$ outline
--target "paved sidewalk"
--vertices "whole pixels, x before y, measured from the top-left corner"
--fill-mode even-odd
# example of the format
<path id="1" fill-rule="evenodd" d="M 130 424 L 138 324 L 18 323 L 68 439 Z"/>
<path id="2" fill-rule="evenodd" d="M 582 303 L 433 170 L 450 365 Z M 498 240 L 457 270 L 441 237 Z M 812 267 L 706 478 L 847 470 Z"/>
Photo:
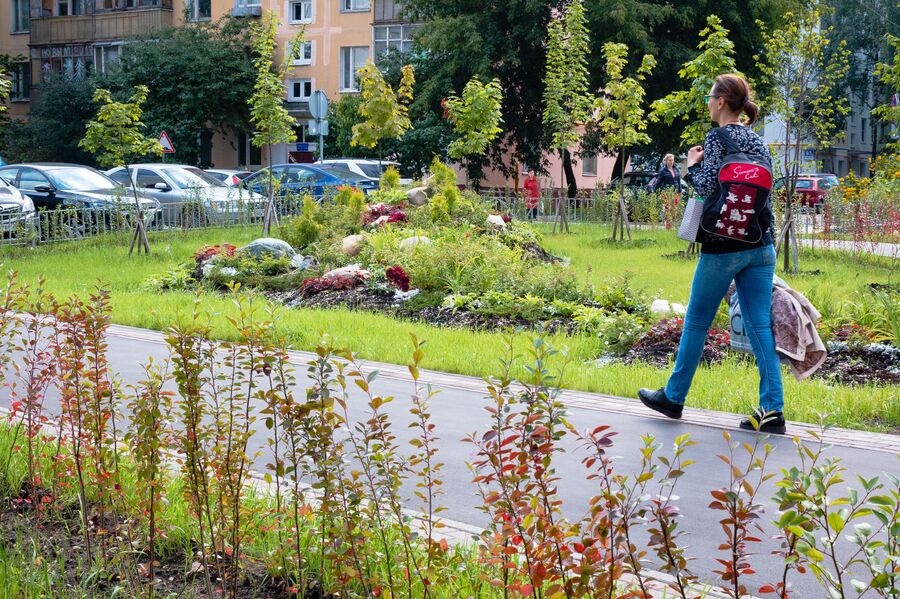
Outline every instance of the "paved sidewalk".
<path id="1" fill-rule="evenodd" d="M 842 240 L 835 240 L 827 241 L 818 239 L 802 238 L 800 240 L 801 245 L 820 249 L 831 249 L 843 251 L 858 252 L 862 252 L 891 258 L 900 259 L 900 244 L 883 243 L 873 242 L 857 242 Z"/>
<path id="2" fill-rule="evenodd" d="M 665 421 L 670 419 L 649 410 L 636 400 L 598 393 L 568 390 L 561 394 L 561 400 L 569 406 L 595 411 L 648 418 Z M 830 428 L 823 437 L 827 444 L 900 455 L 900 435 L 895 435 L 839 428 Z M 442 389 L 452 389 L 485 394 L 485 381 L 477 377 L 420 369 L 420 379 L 423 384 L 429 384 Z M 729 430 L 735 430 L 742 415 L 690 407 L 685 407 L 681 422 L 692 425 Z M 405 382 L 411 379 L 406 366 L 380 362 L 364 361 L 364 369 L 368 372 L 379 371 L 379 378 Z M 110 333 L 114 336 L 163 344 L 163 336 L 160 332 L 119 325 L 110 325 Z M 787 437 L 795 436 L 807 441 L 816 441 L 809 431 L 817 429 L 815 424 L 787 421 Z M 296 365 L 303 365 L 318 357 L 312 352 L 294 350 L 289 352 L 289 361 Z"/>

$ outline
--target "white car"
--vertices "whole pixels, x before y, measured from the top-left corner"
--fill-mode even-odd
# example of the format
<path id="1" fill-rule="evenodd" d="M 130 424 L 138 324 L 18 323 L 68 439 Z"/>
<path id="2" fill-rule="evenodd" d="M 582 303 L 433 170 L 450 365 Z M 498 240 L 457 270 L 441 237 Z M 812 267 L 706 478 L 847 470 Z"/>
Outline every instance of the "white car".
<path id="1" fill-rule="evenodd" d="M 383 161 L 368 159 L 340 158 L 338 159 L 327 159 L 321 162 L 314 163 L 313 166 L 319 164 L 334 165 L 341 166 L 348 169 L 354 173 L 372 180 L 379 180 L 386 169 L 390 166 L 398 167 L 399 163 L 392 161 Z M 400 178 L 400 185 L 408 185 L 412 183 L 411 179 Z"/>
<path id="2" fill-rule="evenodd" d="M 266 204 L 266 198 L 259 194 L 237 187 L 228 187 L 206 172 L 193 166 L 163 163 L 130 165 L 131 175 L 139 189 L 158 200 L 161 204 L 163 225 L 180 226 L 187 216 L 193 221 L 198 215 L 190 211 L 192 205 L 199 201 L 203 204 L 205 220 L 214 223 L 234 223 L 244 217 L 261 218 Z M 129 188 L 131 180 L 124 167 L 117 167 L 106 172 L 111 179 Z"/>
<path id="3" fill-rule="evenodd" d="M 36 227 L 36 212 L 34 204 L 31 198 L 23 194 L 15 187 L 0 176 L 0 237 L 15 237 L 20 233 Z"/>

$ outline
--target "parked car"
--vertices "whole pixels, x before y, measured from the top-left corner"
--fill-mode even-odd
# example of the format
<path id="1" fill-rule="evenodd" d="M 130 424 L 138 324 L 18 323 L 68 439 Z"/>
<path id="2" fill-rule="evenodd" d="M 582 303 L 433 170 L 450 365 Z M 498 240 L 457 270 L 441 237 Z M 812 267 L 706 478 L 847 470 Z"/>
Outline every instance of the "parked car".
<path id="1" fill-rule="evenodd" d="M 360 176 L 375 180 L 379 180 L 386 169 L 390 166 L 398 167 L 399 163 L 392 161 L 381 161 L 369 159 L 341 158 L 335 159 L 327 159 L 315 165 L 335 165 L 344 167 Z M 400 178 L 401 185 L 407 185 L 412 183 L 411 179 Z"/>
<path id="2" fill-rule="evenodd" d="M 239 221 L 242 216 L 250 218 L 262 218 L 266 199 L 261 195 L 236 187 L 228 187 L 201 169 L 191 166 L 163 163 L 130 165 L 129 168 L 139 190 L 147 193 L 159 201 L 162 207 L 162 225 L 167 226 L 181 226 L 187 224 L 226 223 Z M 118 167 L 106 172 L 112 179 L 125 186 L 130 186 L 129 172 L 123 167 Z"/>
<path id="3" fill-rule="evenodd" d="M 63 235 L 67 237 L 77 237 L 113 224 L 115 212 L 129 214 L 134 211 L 134 198 L 128 190 L 97 170 L 86 166 L 62 163 L 30 163 L 10 165 L 0 168 L 0 177 L 10 183 L 31 200 L 38 211 L 38 220 L 42 211 L 74 208 L 78 212 L 72 217 L 67 217 L 54 225 L 61 229 Z M 150 222 L 159 211 L 159 202 L 143 193 L 138 193 L 138 199 L 146 221 Z M 42 230 L 42 235 L 49 233 Z"/>
<path id="4" fill-rule="evenodd" d="M 830 174 L 800 175 L 797 180 L 795 190 L 800 206 L 812 209 L 817 212 L 821 211 L 826 193 L 833 187 L 839 184 L 836 175 Z M 773 196 L 784 201 L 786 179 L 783 177 L 776 180 L 773 184 Z"/>
<path id="5" fill-rule="evenodd" d="M 278 197 L 283 198 L 289 195 L 297 197 L 308 193 L 315 197 L 323 196 L 327 187 L 350 186 L 356 187 L 367 193 L 378 188 L 378 181 L 366 177 L 362 177 L 343 167 L 336 165 L 282 164 L 272 166 L 272 176 Z M 267 196 L 269 181 L 269 168 L 263 168 L 242 181 L 241 187 Z"/>
<path id="6" fill-rule="evenodd" d="M 0 235 L 7 237 L 14 237 L 29 230 L 34 230 L 36 223 L 36 212 L 33 202 L 29 197 L 24 195 L 14 186 L 0 177 Z"/>
<path id="7" fill-rule="evenodd" d="M 252 171 L 242 170 L 209 169 L 204 171 L 225 185 L 231 187 L 240 185 L 241 181 L 252 174 Z"/>

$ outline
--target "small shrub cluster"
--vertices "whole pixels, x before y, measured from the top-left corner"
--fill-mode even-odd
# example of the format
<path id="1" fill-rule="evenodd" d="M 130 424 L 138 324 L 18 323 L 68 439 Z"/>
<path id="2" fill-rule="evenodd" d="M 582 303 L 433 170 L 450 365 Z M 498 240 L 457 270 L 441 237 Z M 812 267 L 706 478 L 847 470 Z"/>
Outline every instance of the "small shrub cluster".
<path id="1" fill-rule="evenodd" d="M 308 297 L 312 296 L 327 290 L 348 290 L 363 284 L 366 280 L 366 277 L 358 273 L 353 274 L 311 278 L 303 280 L 301 290 L 302 295 Z"/>
<path id="2" fill-rule="evenodd" d="M 363 225 L 370 225 L 381 219 L 380 223 L 397 223 L 406 221 L 407 217 L 404 211 L 405 205 L 401 202 L 395 205 L 379 202 L 368 207 L 364 212 L 362 218 Z"/>

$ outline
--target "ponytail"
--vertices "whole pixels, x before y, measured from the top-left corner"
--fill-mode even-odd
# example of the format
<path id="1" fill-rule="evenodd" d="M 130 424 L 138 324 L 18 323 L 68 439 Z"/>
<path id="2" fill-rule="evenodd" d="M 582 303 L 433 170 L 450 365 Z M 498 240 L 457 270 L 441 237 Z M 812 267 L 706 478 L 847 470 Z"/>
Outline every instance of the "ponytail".
<path id="1" fill-rule="evenodd" d="M 713 88 L 713 94 L 724 100 L 726 104 L 732 111 L 746 114 L 748 126 L 753 124 L 759 119 L 759 107 L 752 99 L 752 92 L 748 82 L 739 74 L 724 74 L 717 76 Z"/>

